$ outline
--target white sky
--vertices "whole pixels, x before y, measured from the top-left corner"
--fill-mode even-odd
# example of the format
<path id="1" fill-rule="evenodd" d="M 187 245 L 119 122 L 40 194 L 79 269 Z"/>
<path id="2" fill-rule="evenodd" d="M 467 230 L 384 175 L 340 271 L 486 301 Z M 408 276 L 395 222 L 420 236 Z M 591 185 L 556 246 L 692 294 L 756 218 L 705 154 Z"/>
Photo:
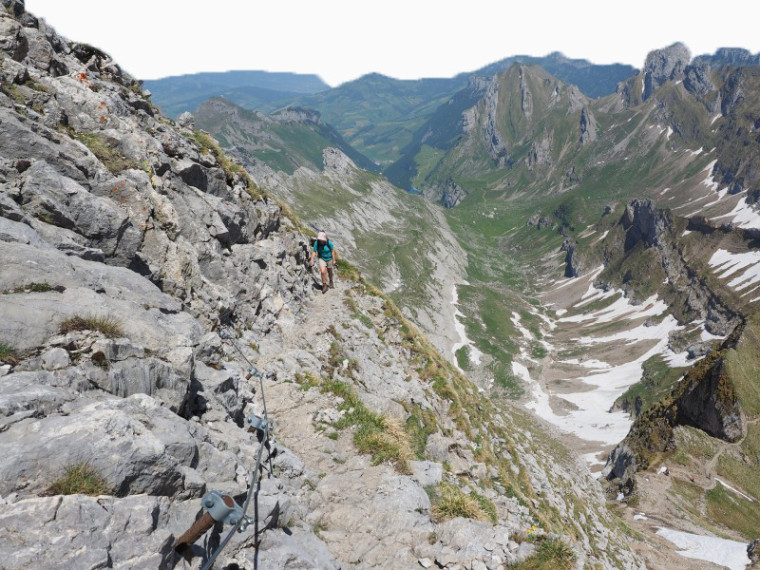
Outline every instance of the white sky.
<path id="1" fill-rule="evenodd" d="M 648 52 L 682 40 L 694 55 L 714 52 L 717 47 L 742 47 L 760 53 L 760 35 L 753 24 L 760 20 L 760 3 L 756 0 L 723 0 L 708 12 L 691 0 L 640 0 L 632 3 L 591 0 L 472 0 L 456 2 L 440 0 L 198 0 L 26 0 L 27 11 L 44 19 L 66 38 L 91 44 L 109 53 L 127 72 L 142 80 L 197 72 L 239 69 L 315 73 L 332 86 L 374 71 L 400 79 L 452 76 L 460 72 L 471 71 L 506 57 L 520 54 L 542 56 L 557 50 L 572 58 L 583 58 L 599 64 L 619 62 L 641 68 Z"/>

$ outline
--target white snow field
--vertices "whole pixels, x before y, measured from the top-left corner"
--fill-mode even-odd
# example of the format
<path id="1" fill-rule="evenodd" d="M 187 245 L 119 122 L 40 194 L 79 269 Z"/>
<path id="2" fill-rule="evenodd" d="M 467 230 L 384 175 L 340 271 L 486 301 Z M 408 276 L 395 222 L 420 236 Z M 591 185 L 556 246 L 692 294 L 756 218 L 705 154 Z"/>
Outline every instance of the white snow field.
<path id="1" fill-rule="evenodd" d="M 746 549 L 748 544 L 710 536 L 697 535 L 660 527 L 656 533 L 681 548 L 677 553 L 683 557 L 707 561 L 724 566 L 732 570 L 744 570 L 750 563 Z"/>
<path id="2" fill-rule="evenodd" d="M 642 363 L 655 354 L 661 354 L 667 359 L 676 359 L 678 365 L 685 361 L 685 355 L 677 355 L 667 348 L 669 332 L 684 328 L 669 314 L 658 324 L 651 326 L 639 325 L 608 336 L 582 336 L 576 339 L 579 344 L 588 346 L 613 342 L 628 345 L 637 343 L 643 340 L 655 340 L 654 345 L 629 362 L 615 366 L 597 359 L 563 361 L 562 363 L 578 365 L 589 369 L 589 373 L 576 379 L 584 384 L 584 389 L 576 393 L 553 394 L 532 377 L 528 368 L 524 363 L 532 361 L 525 346 L 521 351 L 521 358 L 512 362 L 513 373 L 528 385 L 531 395 L 526 407 L 554 425 L 587 441 L 599 442 L 604 445 L 616 445 L 628 432 L 632 423 L 628 414 L 622 411 L 609 412 L 616 399 L 629 387 L 641 379 Z M 667 306 L 653 296 L 639 305 L 631 305 L 630 300 L 623 298 L 621 290 L 611 290 L 601 295 L 591 293 L 589 298 L 599 299 L 620 295 L 610 306 L 588 314 L 558 318 L 558 323 L 578 322 L 584 328 L 614 320 L 640 320 L 645 317 L 662 315 Z M 525 340 L 532 340 L 531 332 L 521 324 L 519 313 L 513 313 L 512 321 Z M 556 411 L 551 407 L 551 396 L 570 403 L 569 410 Z M 593 457 L 589 457 L 594 463 L 599 462 Z M 586 304 L 584 299 L 579 305 Z"/>

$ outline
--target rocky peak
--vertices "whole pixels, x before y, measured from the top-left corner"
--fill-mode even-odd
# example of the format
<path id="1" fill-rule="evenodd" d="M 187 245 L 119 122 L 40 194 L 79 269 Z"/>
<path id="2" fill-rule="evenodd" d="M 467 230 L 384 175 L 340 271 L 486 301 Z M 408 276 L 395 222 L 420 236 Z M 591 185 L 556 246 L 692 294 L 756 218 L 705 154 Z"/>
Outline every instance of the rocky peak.
<path id="1" fill-rule="evenodd" d="M 663 49 L 651 51 L 647 56 L 643 70 L 644 78 L 644 89 L 642 98 L 645 102 L 660 86 L 669 81 L 675 81 L 683 78 L 684 71 L 691 59 L 690 52 L 686 46 L 680 42 Z"/>
<path id="2" fill-rule="evenodd" d="M 684 85 L 687 90 L 696 96 L 702 97 L 715 90 L 715 86 L 709 76 L 710 66 L 706 62 L 695 60 L 693 64 L 687 65 L 684 70 Z"/>

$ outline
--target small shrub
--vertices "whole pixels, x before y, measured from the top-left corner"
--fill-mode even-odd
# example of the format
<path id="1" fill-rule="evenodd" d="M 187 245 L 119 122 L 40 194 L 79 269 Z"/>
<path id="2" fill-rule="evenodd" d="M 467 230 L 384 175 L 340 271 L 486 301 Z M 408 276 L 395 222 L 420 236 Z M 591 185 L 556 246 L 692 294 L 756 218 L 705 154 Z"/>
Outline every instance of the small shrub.
<path id="1" fill-rule="evenodd" d="M 0 361 L 5 362 L 3 363 L 14 365 L 18 363 L 19 359 L 18 355 L 14 349 L 10 346 L 4 343 L 0 343 Z"/>
<path id="2" fill-rule="evenodd" d="M 84 494 L 92 496 L 107 494 L 111 491 L 103 477 L 87 462 L 73 464 L 66 467 L 64 475 L 53 483 L 47 490 L 47 494 L 52 495 L 61 495 Z"/>
<path id="3" fill-rule="evenodd" d="M 74 316 L 63 321 L 59 327 L 59 332 L 65 334 L 69 332 L 90 330 L 99 332 L 108 338 L 115 338 L 123 335 L 121 324 L 115 319 L 108 317 L 99 317 L 91 316 L 87 317 L 79 316 Z"/>

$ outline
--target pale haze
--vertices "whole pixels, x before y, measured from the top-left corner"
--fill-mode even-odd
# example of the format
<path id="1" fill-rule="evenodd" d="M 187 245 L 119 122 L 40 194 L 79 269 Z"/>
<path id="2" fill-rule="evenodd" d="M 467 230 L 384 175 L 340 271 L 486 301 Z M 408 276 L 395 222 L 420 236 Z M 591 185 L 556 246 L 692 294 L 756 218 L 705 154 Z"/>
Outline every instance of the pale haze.
<path id="1" fill-rule="evenodd" d="M 105 50 L 128 72 L 141 80 L 206 71 L 224 71 L 237 69 L 315 73 L 332 87 L 373 71 L 401 79 L 450 76 L 472 70 L 513 55 L 542 56 L 557 50 L 572 58 L 587 59 L 597 64 L 624 63 L 641 68 L 649 51 L 681 41 L 696 55 L 713 52 L 719 47 L 742 47 L 756 54 L 760 49 L 760 37 L 753 24 L 760 19 L 760 1 L 723 0 L 708 12 L 692 1 L 644 0 L 630 4 L 604 1 L 500 1 L 470 0 L 466 2 L 417 1 L 297 0 L 268 1 L 248 0 L 185 1 L 175 0 L 26 0 L 26 10 L 43 19 L 68 39 L 90 44 Z"/>

